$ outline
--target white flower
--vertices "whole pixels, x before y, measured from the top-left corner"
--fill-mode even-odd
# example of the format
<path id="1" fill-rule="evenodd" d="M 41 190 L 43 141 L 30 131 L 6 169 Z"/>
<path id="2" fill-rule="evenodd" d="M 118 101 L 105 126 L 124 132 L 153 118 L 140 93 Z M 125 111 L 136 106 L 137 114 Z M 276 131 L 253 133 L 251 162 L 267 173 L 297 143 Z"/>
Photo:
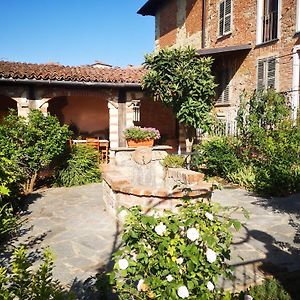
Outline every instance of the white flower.
<path id="1" fill-rule="evenodd" d="M 118 262 L 119 268 L 122 270 L 128 269 L 127 268 L 129 264 L 128 261 L 125 259 L 120 259 Z"/>
<path id="2" fill-rule="evenodd" d="M 187 231 L 187 237 L 192 241 L 194 241 L 198 239 L 200 235 L 199 234 L 198 230 L 195 228 L 189 228 Z"/>
<path id="3" fill-rule="evenodd" d="M 206 211 L 205 215 L 209 220 L 213 221 L 214 219 L 214 217 L 211 213 L 207 212 Z"/>
<path id="4" fill-rule="evenodd" d="M 214 284 L 210 281 L 208 281 L 207 286 L 207 287 L 209 291 L 213 291 L 214 289 Z"/>
<path id="5" fill-rule="evenodd" d="M 166 278 L 167 281 L 170 282 L 173 280 L 173 276 L 172 275 L 168 275 Z"/>
<path id="6" fill-rule="evenodd" d="M 183 259 L 184 258 L 180 257 L 176 259 L 176 263 L 180 265 L 183 263 Z"/>
<path id="7" fill-rule="evenodd" d="M 249 295 L 245 295 L 244 298 L 244 300 L 253 300 L 253 297 Z"/>
<path id="8" fill-rule="evenodd" d="M 177 291 L 178 296 L 181 298 L 188 298 L 189 296 L 189 292 L 186 286 L 180 286 Z"/>
<path id="9" fill-rule="evenodd" d="M 217 255 L 212 249 L 208 248 L 206 252 L 206 257 L 208 262 L 212 263 L 216 261 Z"/>
<path id="10" fill-rule="evenodd" d="M 128 214 L 127 210 L 124 209 L 121 211 L 120 212 L 118 215 L 121 220 L 124 221 L 126 217 Z"/>
<path id="11" fill-rule="evenodd" d="M 138 282 L 137 286 L 137 290 L 140 291 L 142 290 L 142 286 L 144 285 L 144 279 L 140 279 Z"/>
<path id="12" fill-rule="evenodd" d="M 132 255 L 132 260 L 136 262 L 137 260 L 137 253 L 133 252 Z"/>
<path id="13" fill-rule="evenodd" d="M 166 225 L 165 225 L 161 222 L 160 224 L 155 227 L 155 231 L 158 235 L 162 236 L 166 230 Z"/>

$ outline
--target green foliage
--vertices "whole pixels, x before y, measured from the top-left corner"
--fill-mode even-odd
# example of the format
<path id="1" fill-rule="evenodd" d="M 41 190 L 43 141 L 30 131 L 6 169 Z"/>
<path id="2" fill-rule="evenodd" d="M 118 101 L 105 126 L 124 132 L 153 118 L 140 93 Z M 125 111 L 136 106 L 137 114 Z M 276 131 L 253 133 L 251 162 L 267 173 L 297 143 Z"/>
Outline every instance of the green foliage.
<path id="1" fill-rule="evenodd" d="M 10 194 L 10 187 L 16 179 L 15 174 L 14 176 L 15 166 L 12 161 L 6 159 L 0 152 L 0 242 L 2 242 L 7 236 L 9 234 L 15 230 L 17 225 L 17 219 L 13 213 L 13 209 L 11 203 L 7 202 L 7 198 Z"/>
<path id="2" fill-rule="evenodd" d="M 192 156 L 192 166 L 199 170 L 203 167 L 207 175 L 212 176 L 219 176 L 227 178 L 227 175 L 238 171 L 241 166 L 241 164 L 235 152 L 235 140 L 229 140 L 226 138 L 219 138 L 217 137 L 205 142 L 200 145 L 195 146 L 195 150 L 198 153 Z"/>
<path id="3" fill-rule="evenodd" d="M 232 299 L 238 299 L 243 300 L 245 295 L 250 295 L 253 299 L 276 300 L 290 300 L 292 299 L 279 282 L 275 279 L 268 279 L 263 282 L 263 284 L 251 287 L 244 292 L 241 292 L 239 296 Z"/>
<path id="4" fill-rule="evenodd" d="M 8 115 L 4 120 L 4 122 L 0 127 L 0 152 L 2 152 L 6 158 L 16 162 L 23 177 L 22 183 L 24 192 L 28 193 L 32 191 L 39 171 L 46 167 L 65 150 L 66 143 L 70 135 L 70 131 L 66 125 L 61 126 L 55 116 L 44 116 L 39 110 L 32 110 L 29 114 L 27 119 L 17 115 L 13 112 Z"/>
<path id="5" fill-rule="evenodd" d="M 149 140 L 156 140 L 160 138 L 160 134 L 158 130 L 154 128 L 145 128 L 134 126 L 135 127 L 131 127 L 124 130 L 124 136 L 126 140 L 142 141 Z"/>
<path id="6" fill-rule="evenodd" d="M 8 268 L 0 267 L 0 299 L 7 300 L 17 299 L 28 300 L 44 300 L 53 299 L 57 300 L 62 299 L 74 299 L 71 294 L 65 291 L 57 280 L 54 280 L 52 275 L 53 265 L 53 258 L 51 253 L 48 249 L 44 253 L 44 259 L 35 272 L 34 269 L 27 253 L 24 247 L 17 248 L 12 256 L 11 266 Z"/>
<path id="7" fill-rule="evenodd" d="M 212 58 L 206 57 L 205 58 L 197 56 L 196 50 L 189 47 L 180 49 L 162 49 L 159 51 L 145 56 L 145 62 L 144 64 L 148 71 L 143 80 L 143 89 L 148 90 L 155 100 L 160 100 L 166 105 L 172 108 L 179 122 L 194 128 L 200 128 L 204 131 L 208 130 L 211 119 L 210 112 L 213 107 L 216 84 L 214 82 L 214 78 L 211 73 Z"/>
<path id="8" fill-rule="evenodd" d="M 180 168 L 184 167 L 185 161 L 185 157 L 181 155 L 177 155 L 171 154 L 173 155 L 168 155 L 163 159 L 162 164 L 165 168 Z"/>
<path id="9" fill-rule="evenodd" d="M 229 248 L 232 237 L 230 230 L 231 225 L 239 229 L 240 223 L 236 220 L 218 217 L 221 212 L 219 208 L 209 203 L 200 202 L 194 203 L 189 201 L 178 207 L 177 213 L 168 211 L 150 216 L 142 214 L 139 207 L 133 207 L 124 211 L 127 212 L 120 248 L 112 257 L 115 263 L 114 268 L 110 275 L 110 280 L 120 299 L 180 299 L 185 294 L 189 294 L 188 299 L 215 299 L 222 293 L 215 286 L 220 275 L 227 276 L 231 274 L 225 262 L 225 258 L 229 260 L 230 252 Z"/>
<path id="10" fill-rule="evenodd" d="M 290 110 L 285 98 L 272 90 L 262 93 L 254 94 L 246 104 L 242 104 L 238 114 L 239 137 L 236 139 L 229 138 L 213 139 L 197 147 L 198 153 L 193 159 L 194 165 L 204 167 L 204 171 L 209 175 L 215 175 L 220 176 L 234 183 L 237 183 L 251 190 L 254 190 L 262 194 L 281 196 L 300 191 L 300 127 L 293 127 L 289 119 Z"/>
<path id="11" fill-rule="evenodd" d="M 75 145 L 71 147 L 71 151 L 66 154 L 68 155 L 64 158 L 64 162 L 61 166 L 58 172 L 56 179 L 56 186 L 63 186 L 67 187 L 87 184 L 90 183 L 99 182 L 101 178 L 101 173 L 98 164 L 98 158 L 97 153 L 94 149 L 90 148 L 85 145 Z"/>

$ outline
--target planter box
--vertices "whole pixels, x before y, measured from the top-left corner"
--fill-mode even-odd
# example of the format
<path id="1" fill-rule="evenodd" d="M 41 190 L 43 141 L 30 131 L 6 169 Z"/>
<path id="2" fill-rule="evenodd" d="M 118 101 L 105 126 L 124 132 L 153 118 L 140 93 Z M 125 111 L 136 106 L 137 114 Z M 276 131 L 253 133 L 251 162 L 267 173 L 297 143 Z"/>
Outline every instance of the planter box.
<path id="1" fill-rule="evenodd" d="M 154 143 L 154 140 L 147 140 L 141 141 L 127 140 L 127 143 L 128 147 L 135 148 L 145 146 L 149 147 L 153 147 Z"/>

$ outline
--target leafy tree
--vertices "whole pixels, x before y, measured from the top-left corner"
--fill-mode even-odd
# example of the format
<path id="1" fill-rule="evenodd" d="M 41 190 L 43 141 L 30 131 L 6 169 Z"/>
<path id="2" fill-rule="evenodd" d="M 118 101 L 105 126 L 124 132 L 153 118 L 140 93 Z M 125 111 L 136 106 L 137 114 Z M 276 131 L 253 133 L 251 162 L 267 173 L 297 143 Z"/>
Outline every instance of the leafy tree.
<path id="1" fill-rule="evenodd" d="M 198 57 L 195 49 L 188 47 L 187 48 L 171 49 L 163 49 L 158 52 L 146 55 L 144 64 L 148 71 L 143 80 L 143 88 L 149 91 L 154 100 L 159 100 L 166 105 L 172 108 L 179 122 L 185 125 L 186 131 L 186 135 L 187 151 L 190 151 L 194 140 L 195 132 L 195 128 L 201 128 L 204 132 L 209 130 L 211 119 L 210 111 L 213 107 L 216 83 L 215 84 L 213 75 L 211 73 L 212 58 L 208 57 Z"/>
<path id="2" fill-rule="evenodd" d="M 22 185 L 24 193 L 27 194 L 33 191 L 34 186 L 38 176 L 38 172 L 49 165 L 54 159 L 64 152 L 66 145 L 66 143 L 71 133 L 66 125 L 61 126 L 55 116 L 44 116 L 39 110 L 32 110 L 29 114 L 27 119 L 12 112 L 5 118 L 3 125 L 0 126 L 0 151 L 9 159 L 17 162 L 18 167 L 23 176 Z"/>

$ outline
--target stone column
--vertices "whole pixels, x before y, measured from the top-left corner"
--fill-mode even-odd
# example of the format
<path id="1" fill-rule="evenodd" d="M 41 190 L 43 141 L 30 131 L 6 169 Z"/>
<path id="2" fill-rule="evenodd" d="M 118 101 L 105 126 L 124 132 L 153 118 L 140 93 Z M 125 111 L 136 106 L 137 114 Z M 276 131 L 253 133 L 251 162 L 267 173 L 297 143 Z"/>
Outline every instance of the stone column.
<path id="1" fill-rule="evenodd" d="M 42 115 L 46 116 L 48 115 L 48 109 L 49 105 L 48 101 L 52 98 L 43 98 L 41 99 L 33 101 L 35 102 L 35 107 L 33 108 L 38 109 L 44 114 Z"/>
<path id="2" fill-rule="evenodd" d="M 24 97 L 20 98 L 15 97 L 13 98 L 17 103 L 18 115 L 27 118 L 28 114 L 30 110 L 29 104 L 29 100 L 28 99 Z"/>
<path id="3" fill-rule="evenodd" d="M 110 147 L 113 148 L 118 147 L 118 140 L 119 136 L 118 131 L 118 103 L 114 101 L 110 101 L 108 102 L 109 114 L 109 135 Z"/>

